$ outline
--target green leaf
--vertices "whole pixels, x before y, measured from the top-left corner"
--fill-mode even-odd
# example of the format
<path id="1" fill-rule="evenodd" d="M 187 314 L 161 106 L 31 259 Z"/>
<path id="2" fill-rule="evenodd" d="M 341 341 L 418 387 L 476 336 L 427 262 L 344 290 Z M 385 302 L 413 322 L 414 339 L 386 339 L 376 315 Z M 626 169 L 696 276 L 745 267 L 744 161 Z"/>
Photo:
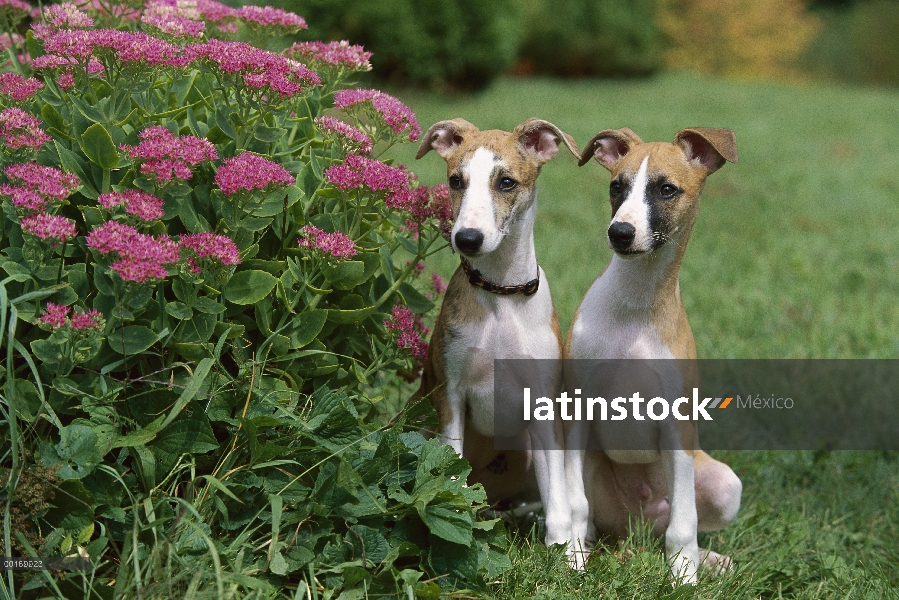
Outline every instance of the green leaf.
<path id="1" fill-rule="evenodd" d="M 166 304 L 165 310 L 168 314 L 177 319 L 182 320 L 186 320 L 192 318 L 194 312 L 185 303 L 174 301 Z"/>
<path id="2" fill-rule="evenodd" d="M 57 141 L 53 141 L 64 170 L 71 172 L 78 176 L 82 185 L 80 193 L 90 199 L 95 200 L 98 198 L 99 194 L 88 179 L 85 173 L 86 165 L 79 156 L 61 145 Z"/>
<path id="3" fill-rule="evenodd" d="M 151 347 L 160 337 L 150 328 L 143 326 L 133 325 L 111 331 L 107 339 L 110 347 L 119 354 L 130 355 L 141 353 Z"/>
<path id="4" fill-rule="evenodd" d="M 202 416 L 182 417 L 164 428 L 157 435 L 155 440 L 147 446 L 163 461 L 173 464 L 181 454 L 202 454 L 217 449 L 218 444 L 207 418 L 200 412 Z"/>
<path id="5" fill-rule="evenodd" d="M 439 581 L 440 585 L 452 586 L 463 582 L 469 585 L 478 585 L 478 556 L 479 548 L 454 543 L 432 536 L 429 551 L 429 563 L 434 572 L 448 575 Z"/>
<path id="6" fill-rule="evenodd" d="M 52 447 L 45 446 L 41 453 L 43 462 L 47 466 L 58 466 L 58 474 L 61 479 L 80 479 L 89 474 L 102 460 L 102 456 L 98 447 L 99 438 L 96 431 L 92 427 L 82 424 L 73 423 L 60 429 L 60 442 Z"/>
<path id="7" fill-rule="evenodd" d="M 225 306 L 211 298 L 206 296 L 200 296 L 194 300 L 192 307 L 198 311 L 209 314 L 219 314 L 225 310 Z"/>
<path id="8" fill-rule="evenodd" d="M 428 504 L 423 511 L 419 510 L 420 516 L 433 534 L 448 541 L 458 544 L 469 545 L 472 540 L 472 516 L 470 511 L 453 505 L 444 503 L 436 505 Z"/>
<path id="9" fill-rule="evenodd" d="M 361 282 L 364 274 L 365 266 L 362 261 L 343 261 L 334 266 L 326 265 L 323 269 L 326 278 L 336 289 L 348 290 L 353 288 Z"/>
<path id="10" fill-rule="evenodd" d="M 396 238 L 404 247 L 410 254 L 415 255 L 417 254 L 419 250 L 415 242 L 414 242 L 405 236 L 397 233 Z"/>
<path id="11" fill-rule="evenodd" d="M 230 120 L 231 113 L 225 107 L 221 107 L 216 110 L 214 117 L 216 124 L 223 133 L 228 137 L 233 140 L 237 138 L 237 133 L 233 125 Z"/>
<path id="12" fill-rule="evenodd" d="M 388 284 L 392 285 L 395 281 L 395 275 L 392 255 L 388 246 L 384 244 L 379 250 L 380 263 L 382 272 L 387 280 Z"/>
<path id="13" fill-rule="evenodd" d="M 26 49 L 29 56 L 32 59 L 45 55 L 43 43 L 35 38 L 33 30 L 29 29 L 26 34 Z"/>
<path id="14" fill-rule="evenodd" d="M 82 135 L 81 140 L 81 148 L 89 160 L 104 169 L 111 169 L 117 165 L 120 158 L 116 147 L 109 133 L 101 123 L 95 123 L 89 127 Z"/>
<path id="15" fill-rule="evenodd" d="M 51 104 L 45 104 L 41 109 L 41 115 L 43 119 L 49 126 L 61 131 L 66 131 L 68 124 L 57 110 Z"/>
<path id="16" fill-rule="evenodd" d="M 293 349 L 298 349 L 312 342 L 323 328 L 328 316 L 328 311 L 317 309 L 304 311 L 294 318 L 292 326 L 287 332 Z"/>
<path id="17" fill-rule="evenodd" d="M 249 217 L 240 222 L 240 227 L 245 230 L 254 232 L 263 230 L 271 224 L 273 220 L 271 217 Z"/>
<path id="18" fill-rule="evenodd" d="M 69 100 L 82 115 L 89 120 L 95 123 L 100 123 L 105 120 L 104 116 L 100 111 L 86 103 L 73 93 L 68 96 Z"/>
<path id="19" fill-rule="evenodd" d="M 265 142 L 275 142 L 287 135 L 287 130 L 283 128 L 270 127 L 259 125 L 254 132 L 254 137 L 259 140 Z"/>
<path id="20" fill-rule="evenodd" d="M 124 436 L 120 436 L 110 445 L 110 449 L 122 447 L 142 446 L 152 441 L 155 437 L 159 429 L 164 417 L 160 416 L 152 422 L 147 425 L 132 432 Z"/>
<path id="21" fill-rule="evenodd" d="M 345 324 L 357 322 L 365 318 L 374 311 L 374 306 L 356 310 L 328 310 L 328 319 L 333 322 Z"/>
<path id="22" fill-rule="evenodd" d="M 80 480 L 68 480 L 55 484 L 55 492 L 52 503 L 53 507 L 47 512 L 46 519 L 50 526 L 70 530 L 80 531 L 85 527 L 94 522 L 94 515 L 95 499 Z"/>
<path id="23" fill-rule="evenodd" d="M 237 339 L 244 335 L 246 329 L 244 325 L 224 322 L 217 322 L 214 327 L 214 336 L 219 337 L 227 332 L 227 339 Z"/>
<path id="24" fill-rule="evenodd" d="M 198 361 L 208 357 L 212 354 L 213 348 L 211 343 L 177 342 L 171 345 L 172 350 L 182 356 L 185 360 L 192 361 Z"/>
<path id="25" fill-rule="evenodd" d="M 214 125 L 207 131 L 206 137 L 210 142 L 217 145 L 226 142 L 229 138 L 218 125 Z"/>
<path id="26" fill-rule="evenodd" d="M 197 366 L 187 385 L 182 392 L 171 411 L 166 418 L 160 427 L 161 430 L 171 423 L 189 401 L 197 394 L 208 374 L 214 362 L 213 358 L 204 358 Z"/>
<path id="27" fill-rule="evenodd" d="M 398 291 L 403 298 L 407 306 L 412 312 L 418 314 L 430 312 L 434 307 L 434 303 L 422 294 L 415 288 L 406 281 L 399 286 Z"/>
<path id="28" fill-rule="evenodd" d="M 232 277 L 223 289 L 223 297 L 228 301 L 240 305 L 255 304 L 268 295 L 274 288 L 277 282 L 277 278 L 267 272 L 258 270 L 239 271 Z"/>

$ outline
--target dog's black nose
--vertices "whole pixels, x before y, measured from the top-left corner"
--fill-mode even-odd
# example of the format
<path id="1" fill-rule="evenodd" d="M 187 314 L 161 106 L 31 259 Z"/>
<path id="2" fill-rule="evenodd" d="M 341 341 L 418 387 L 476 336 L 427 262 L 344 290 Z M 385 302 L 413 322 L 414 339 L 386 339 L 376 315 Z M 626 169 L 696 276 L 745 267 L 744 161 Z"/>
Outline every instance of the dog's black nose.
<path id="1" fill-rule="evenodd" d="M 635 230 L 634 226 L 628 223 L 615 221 L 611 224 L 608 230 L 608 237 L 612 245 L 615 250 L 625 250 L 629 248 L 635 239 Z"/>
<path id="2" fill-rule="evenodd" d="M 480 248 L 483 242 L 484 238 L 483 234 L 480 230 L 471 228 L 462 228 L 456 233 L 454 238 L 457 249 L 461 252 L 467 254 L 472 254 L 477 252 Z"/>

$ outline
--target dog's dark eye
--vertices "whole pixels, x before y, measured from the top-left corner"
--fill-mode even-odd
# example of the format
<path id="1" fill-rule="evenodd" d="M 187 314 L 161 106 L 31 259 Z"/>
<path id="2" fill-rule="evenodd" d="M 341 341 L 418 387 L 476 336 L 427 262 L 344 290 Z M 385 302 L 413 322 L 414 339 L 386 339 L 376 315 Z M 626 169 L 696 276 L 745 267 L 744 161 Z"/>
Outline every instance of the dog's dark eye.
<path id="1" fill-rule="evenodd" d="M 611 182 L 610 187 L 610 195 L 617 195 L 621 193 L 622 189 L 622 185 L 620 181 L 615 180 Z"/>
<path id="2" fill-rule="evenodd" d="M 663 184 L 660 189 L 660 191 L 662 198 L 669 199 L 675 196 L 679 191 L 677 187 L 671 184 Z"/>
<path id="3" fill-rule="evenodd" d="M 507 192 L 517 188 L 518 182 L 511 178 L 507 177 L 504 177 L 499 180 L 499 190 Z"/>
<path id="4" fill-rule="evenodd" d="M 462 182 L 461 178 L 457 175 L 451 175 L 448 180 L 449 186 L 453 189 L 459 190 L 462 189 Z"/>

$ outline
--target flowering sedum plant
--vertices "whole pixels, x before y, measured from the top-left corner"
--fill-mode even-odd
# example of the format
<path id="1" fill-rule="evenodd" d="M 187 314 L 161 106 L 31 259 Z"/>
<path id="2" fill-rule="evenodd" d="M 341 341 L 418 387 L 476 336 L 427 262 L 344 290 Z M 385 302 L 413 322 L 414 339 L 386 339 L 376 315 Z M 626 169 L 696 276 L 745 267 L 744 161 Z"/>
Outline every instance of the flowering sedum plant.
<path id="1" fill-rule="evenodd" d="M 422 187 L 410 171 L 383 158 L 392 145 L 418 139 L 421 130 L 411 109 L 383 91 L 347 88 L 354 73 L 368 70 L 370 54 L 346 42 L 302 42 L 279 54 L 266 48 L 281 36 L 306 28 L 303 17 L 277 9 L 252 6 L 234 9 L 213 0 L 155 0 L 144 3 L 104 0 L 58 4 L 34 11 L 17 0 L 0 0 L 0 24 L 8 32 L 7 71 L 0 75 L 0 341 L 5 351 L 3 401 L 12 451 L 1 461 L 10 482 L 33 460 L 58 475 L 57 492 L 79 504 L 77 511 L 64 503 L 20 523 L 36 547 L 4 531 L 4 553 L 68 554 L 76 546 L 93 561 L 95 582 L 146 591 L 139 575 L 100 571 L 110 550 L 122 564 L 158 551 L 161 535 L 175 552 L 201 552 L 205 539 L 244 540 L 234 575 L 244 587 L 252 574 L 265 573 L 267 585 L 316 586 L 315 569 L 325 569 L 330 588 L 435 594 L 438 584 L 422 582 L 439 574 L 441 587 L 478 586 L 479 574 L 496 572 L 505 564 L 495 549 L 503 528 L 474 525 L 471 510 L 484 500 L 480 487 L 464 488 L 467 465 L 445 449 L 404 430 L 407 417 L 429 412 L 421 407 L 383 427 L 375 422 L 373 390 L 397 374 L 414 377 L 427 354 L 422 317 L 432 309 L 443 282 L 420 280 L 422 260 L 444 247 L 451 214 L 446 186 Z M 279 525 L 312 527 L 288 543 Z M 178 520 L 158 529 L 189 502 L 191 527 Z M 5 493 L 7 518 L 13 514 L 14 484 Z M 33 26 L 24 39 L 14 37 L 29 17 Z M 449 567 L 458 556 L 471 554 L 463 567 Z M 410 568 L 393 565 L 403 555 Z"/>

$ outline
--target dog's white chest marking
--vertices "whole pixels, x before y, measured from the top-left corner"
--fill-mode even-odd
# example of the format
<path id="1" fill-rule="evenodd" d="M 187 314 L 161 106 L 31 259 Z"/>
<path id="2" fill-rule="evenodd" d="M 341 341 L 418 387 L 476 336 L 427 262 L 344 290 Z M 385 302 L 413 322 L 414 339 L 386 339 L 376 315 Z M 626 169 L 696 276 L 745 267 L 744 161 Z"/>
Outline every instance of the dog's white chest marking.
<path id="1" fill-rule="evenodd" d="M 507 425 L 510 431 L 502 432 L 511 435 L 527 425 L 520 418 L 520 406 L 511 407 L 497 406 L 494 399 L 494 359 L 555 359 L 559 357 L 558 342 L 555 333 L 549 324 L 552 314 L 552 306 L 548 291 L 542 287 L 530 300 L 502 298 L 500 302 L 493 296 L 486 296 L 486 301 L 479 301 L 484 310 L 484 318 L 474 322 L 452 325 L 446 353 L 447 381 L 457 386 L 458 396 L 471 412 L 473 426 L 484 435 L 497 435 L 496 428 Z M 508 418 L 497 424 L 496 413 L 497 409 L 503 416 L 518 417 L 513 424 Z"/>
<path id="2" fill-rule="evenodd" d="M 641 264 L 615 256 L 605 273 L 595 281 L 587 293 L 572 328 L 570 358 L 585 359 L 659 359 L 674 358 L 670 349 L 660 336 L 658 328 L 649 317 L 656 286 L 660 284 L 656 269 L 645 269 Z M 656 261 L 663 262 L 670 259 L 670 247 L 658 249 Z"/>

